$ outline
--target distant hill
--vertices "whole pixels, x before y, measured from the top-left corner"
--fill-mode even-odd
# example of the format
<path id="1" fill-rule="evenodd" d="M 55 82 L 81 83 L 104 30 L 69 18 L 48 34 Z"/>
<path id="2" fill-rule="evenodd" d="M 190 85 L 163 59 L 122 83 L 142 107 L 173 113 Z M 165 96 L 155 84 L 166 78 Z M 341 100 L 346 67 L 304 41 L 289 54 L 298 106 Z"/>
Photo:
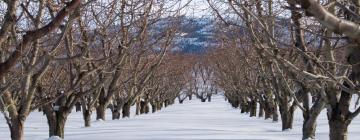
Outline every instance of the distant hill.
<path id="1" fill-rule="evenodd" d="M 191 18 L 184 16 L 182 16 L 180 20 L 181 21 L 181 25 L 180 30 L 176 37 L 175 42 L 175 47 L 172 51 L 177 51 L 181 53 L 195 53 L 195 54 L 204 52 L 210 47 L 213 42 L 214 44 L 214 39 L 212 38 L 213 30 L 213 22 L 211 19 L 205 18 Z"/>

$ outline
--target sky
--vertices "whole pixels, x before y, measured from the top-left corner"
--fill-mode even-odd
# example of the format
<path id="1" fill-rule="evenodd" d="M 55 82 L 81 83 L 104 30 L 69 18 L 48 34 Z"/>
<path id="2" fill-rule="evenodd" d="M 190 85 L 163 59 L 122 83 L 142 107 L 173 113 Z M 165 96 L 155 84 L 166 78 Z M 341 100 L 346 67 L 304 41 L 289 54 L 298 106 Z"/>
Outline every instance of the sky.
<path id="1" fill-rule="evenodd" d="M 209 10 L 209 6 L 206 0 L 191 0 L 191 1 L 188 7 L 184 10 L 183 9 L 184 14 L 188 15 L 186 16 L 194 17 L 198 17 L 209 16 L 210 14 Z M 188 2 L 190 0 L 182 0 L 184 4 Z"/>

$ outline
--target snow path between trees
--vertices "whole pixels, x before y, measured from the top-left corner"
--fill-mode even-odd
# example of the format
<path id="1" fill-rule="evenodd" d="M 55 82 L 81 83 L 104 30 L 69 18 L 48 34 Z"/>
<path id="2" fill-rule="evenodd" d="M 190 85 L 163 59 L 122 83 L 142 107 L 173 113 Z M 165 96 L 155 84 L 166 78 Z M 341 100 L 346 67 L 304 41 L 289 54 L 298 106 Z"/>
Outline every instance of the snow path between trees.
<path id="1" fill-rule="evenodd" d="M 111 121 L 111 113 L 108 109 L 106 121 L 95 121 L 95 111 L 92 117 L 93 120 L 91 128 L 83 128 L 82 112 L 74 112 L 70 115 L 65 127 L 65 140 L 127 140 L 131 139 L 136 140 L 146 139 L 153 140 L 177 140 L 200 139 L 205 140 L 225 139 L 248 140 L 288 140 L 301 139 L 302 115 L 298 109 L 294 119 L 294 129 L 282 132 L 280 122 L 274 123 L 270 120 L 266 120 L 256 117 L 251 118 L 246 114 L 240 114 L 240 110 L 234 109 L 225 101 L 222 96 L 214 96 L 212 102 L 203 103 L 196 99 L 189 101 L 184 101 L 184 104 L 177 103 L 154 114 L 151 113 L 146 115 L 135 116 L 133 111 L 130 118 Z M 48 129 L 46 117 L 40 112 L 33 112 L 27 120 L 25 124 L 25 140 L 46 140 L 48 136 Z M 318 119 L 318 125 L 316 134 L 316 138 L 320 140 L 324 140 L 328 139 L 328 127 L 325 109 Z M 360 138 L 360 120 L 358 116 L 349 127 L 349 140 L 355 140 Z M 2 115 L 0 121 L 0 140 L 10 140 L 10 136 L 8 127 Z"/>

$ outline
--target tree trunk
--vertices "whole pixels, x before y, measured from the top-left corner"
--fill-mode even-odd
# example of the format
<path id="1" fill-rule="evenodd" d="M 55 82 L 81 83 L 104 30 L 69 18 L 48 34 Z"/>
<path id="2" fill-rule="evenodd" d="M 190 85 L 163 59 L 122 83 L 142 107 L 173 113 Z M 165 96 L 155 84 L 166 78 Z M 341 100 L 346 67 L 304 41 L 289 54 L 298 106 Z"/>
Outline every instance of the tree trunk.
<path id="1" fill-rule="evenodd" d="M 265 120 L 273 118 L 272 117 L 272 113 L 271 112 L 273 111 L 269 110 L 265 110 L 264 113 L 265 111 Z"/>
<path id="2" fill-rule="evenodd" d="M 263 102 L 259 102 L 260 105 L 259 110 L 258 117 L 263 117 L 264 115 L 264 103 Z"/>
<path id="3" fill-rule="evenodd" d="M 119 120 L 121 116 L 121 111 L 124 105 L 124 103 L 122 99 L 117 99 L 116 103 L 117 104 L 113 106 L 112 113 L 112 119 L 115 120 Z"/>
<path id="4" fill-rule="evenodd" d="M 252 100 L 249 105 L 250 105 L 250 117 L 256 117 L 256 116 L 257 102 L 254 100 Z"/>
<path id="5" fill-rule="evenodd" d="M 169 105 L 173 105 L 175 102 L 175 98 L 174 98 L 170 100 L 169 101 Z"/>
<path id="6" fill-rule="evenodd" d="M 150 112 L 150 108 L 148 104 L 149 103 L 146 103 L 145 110 L 145 114 L 146 114 Z"/>
<path id="7" fill-rule="evenodd" d="M 278 108 L 276 102 L 275 105 L 274 105 L 272 114 L 273 116 L 272 115 L 273 119 L 273 122 L 278 122 L 278 116 L 279 118 L 278 112 Z"/>
<path id="8" fill-rule="evenodd" d="M 140 101 L 136 101 L 136 115 L 140 115 L 141 111 L 140 113 L 141 109 Z"/>
<path id="9" fill-rule="evenodd" d="M 282 127 L 283 132 L 285 130 L 293 129 L 292 128 L 293 117 L 290 112 L 283 112 L 282 114 L 281 112 Z"/>
<path id="10" fill-rule="evenodd" d="M 209 103 L 210 101 L 211 103 L 211 95 L 210 95 L 207 97 Z"/>
<path id="11" fill-rule="evenodd" d="M 149 111 L 148 102 L 142 101 L 140 103 L 141 110 L 140 108 L 140 114 L 148 113 Z"/>
<path id="12" fill-rule="evenodd" d="M 146 106 L 144 101 L 140 101 L 139 105 L 140 107 L 140 114 L 144 114 L 145 112 L 145 106 Z"/>
<path id="13" fill-rule="evenodd" d="M 347 140 L 348 131 L 348 127 L 351 122 L 351 119 L 349 119 L 350 113 L 349 109 L 351 101 L 352 96 L 353 95 L 341 90 L 340 98 L 338 102 L 335 103 L 337 104 L 332 104 L 330 109 L 328 109 L 328 119 L 330 131 L 330 140 Z M 349 77 L 350 81 L 354 79 L 353 74 L 355 73 L 351 73 Z M 349 85 L 345 82 L 344 81 L 344 86 L 349 87 Z"/>
<path id="14" fill-rule="evenodd" d="M 101 120 L 105 121 L 106 107 L 104 104 L 100 104 L 96 109 L 96 120 Z"/>
<path id="15" fill-rule="evenodd" d="M 347 140 L 348 136 L 348 127 L 350 123 L 350 121 L 347 121 L 343 119 L 337 118 L 333 118 L 335 119 L 331 119 L 329 120 L 330 134 L 330 140 Z"/>
<path id="16" fill-rule="evenodd" d="M 92 114 L 91 110 L 83 108 L 83 115 L 84 123 L 85 127 L 90 127 L 91 125 L 91 114 Z"/>
<path id="17" fill-rule="evenodd" d="M 119 106 L 121 105 L 118 104 L 116 105 L 114 105 L 112 111 L 112 120 L 119 120 L 121 115 L 120 111 L 120 107 Z"/>
<path id="18" fill-rule="evenodd" d="M 273 115 L 274 110 L 273 106 L 267 101 L 265 101 L 264 105 L 265 119 L 265 120 L 273 118 L 272 117 L 272 113 Z"/>
<path id="19" fill-rule="evenodd" d="M 49 128 L 49 137 L 54 136 L 56 132 L 55 133 L 56 127 L 56 115 L 51 105 L 44 105 L 43 110 L 45 115 L 46 115 Z"/>
<path id="20" fill-rule="evenodd" d="M 82 103 L 78 102 L 75 104 L 76 112 L 80 112 L 81 110 L 81 104 Z"/>
<path id="21" fill-rule="evenodd" d="M 169 103 L 166 99 L 164 102 L 164 106 L 165 108 L 168 107 Z"/>
<path id="22" fill-rule="evenodd" d="M 24 122 L 20 120 L 18 119 L 20 118 L 11 118 L 11 125 L 9 125 L 10 130 L 11 134 L 11 139 L 14 140 L 24 140 L 23 133 L 24 135 Z"/>
<path id="23" fill-rule="evenodd" d="M 241 109 L 241 105 L 238 100 L 228 99 L 228 101 L 231 105 L 233 108 L 238 108 L 240 106 Z M 226 98 L 225 97 L 225 99 L 226 99 Z"/>
<path id="24" fill-rule="evenodd" d="M 64 138 L 64 130 L 66 121 L 69 114 L 67 109 L 63 109 L 57 110 L 58 111 L 53 110 L 51 106 L 47 107 L 44 107 L 44 111 L 47 117 L 49 128 L 49 137 L 54 136 L 58 136 L 62 138 Z M 62 108 L 61 106 L 60 108 Z"/>
<path id="25" fill-rule="evenodd" d="M 152 113 L 154 113 L 158 110 L 157 109 L 156 103 L 152 102 L 151 103 Z"/>
<path id="26" fill-rule="evenodd" d="M 56 130 L 54 135 L 57 136 L 62 137 L 60 138 L 64 139 L 64 133 L 65 125 L 67 118 L 68 114 L 64 112 L 60 111 L 58 112 L 56 112 Z"/>
<path id="27" fill-rule="evenodd" d="M 327 104 L 320 98 L 318 99 L 311 108 L 310 110 L 309 107 L 309 102 L 310 102 L 309 98 L 309 94 L 304 94 L 303 104 L 304 106 L 308 111 L 303 112 L 303 117 L 304 119 L 302 132 L 303 134 L 303 139 L 315 139 L 315 135 L 316 127 L 317 123 L 316 122 L 317 118 L 325 106 Z"/>
<path id="28" fill-rule="evenodd" d="M 129 101 L 127 102 L 123 105 L 122 111 L 123 117 L 122 115 L 123 118 L 130 117 L 130 114 L 131 102 Z"/>
<path id="29" fill-rule="evenodd" d="M 191 94 L 189 95 L 188 96 L 189 100 L 192 100 L 192 94 Z"/>
<path id="30" fill-rule="evenodd" d="M 292 129 L 293 125 L 293 117 L 295 109 L 295 106 L 297 105 L 293 105 L 289 107 L 288 106 L 284 106 L 280 107 L 281 112 L 280 110 L 282 125 L 282 129 L 283 131 L 286 130 Z M 286 103 L 287 105 L 287 102 L 283 102 Z"/>
<path id="31" fill-rule="evenodd" d="M 246 113 L 248 109 L 247 110 L 248 106 L 246 103 L 241 103 L 241 113 Z"/>
<path id="32" fill-rule="evenodd" d="M 186 98 L 186 97 L 182 99 L 180 95 L 176 98 L 178 98 L 180 104 L 184 104 L 183 103 Z"/>
<path id="33" fill-rule="evenodd" d="M 163 105 L 163 103 L 161 102 L 157 102 L 157 109 L 158 111 L 162 109 Z"/>
<path id="34" fill-rule="evenodd" d="M 302 137 L 303 140 L 310 139 L 315 139 L 316 123 L 316 117 L 314 118 L 309 118 L 304 120 L 302 131 L 303 136 Z"/>

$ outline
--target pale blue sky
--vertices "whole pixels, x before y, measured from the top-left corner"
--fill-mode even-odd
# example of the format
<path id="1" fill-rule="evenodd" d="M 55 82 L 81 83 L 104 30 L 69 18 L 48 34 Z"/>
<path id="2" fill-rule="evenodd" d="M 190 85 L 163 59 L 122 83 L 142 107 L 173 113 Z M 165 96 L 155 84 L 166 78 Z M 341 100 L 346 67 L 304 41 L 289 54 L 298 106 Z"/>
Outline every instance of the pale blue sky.
<path id="1" fill-rule="evenodd" d="M 184 13 L 185 14 L 189 16 L 199 17 L 206 16 L 210 15 L 209 6 L 206 0 L 191 0 L 190 5 L 183 11 Z M 190 0 L 183 0 L 183 3 L 186 3 Z"/>

